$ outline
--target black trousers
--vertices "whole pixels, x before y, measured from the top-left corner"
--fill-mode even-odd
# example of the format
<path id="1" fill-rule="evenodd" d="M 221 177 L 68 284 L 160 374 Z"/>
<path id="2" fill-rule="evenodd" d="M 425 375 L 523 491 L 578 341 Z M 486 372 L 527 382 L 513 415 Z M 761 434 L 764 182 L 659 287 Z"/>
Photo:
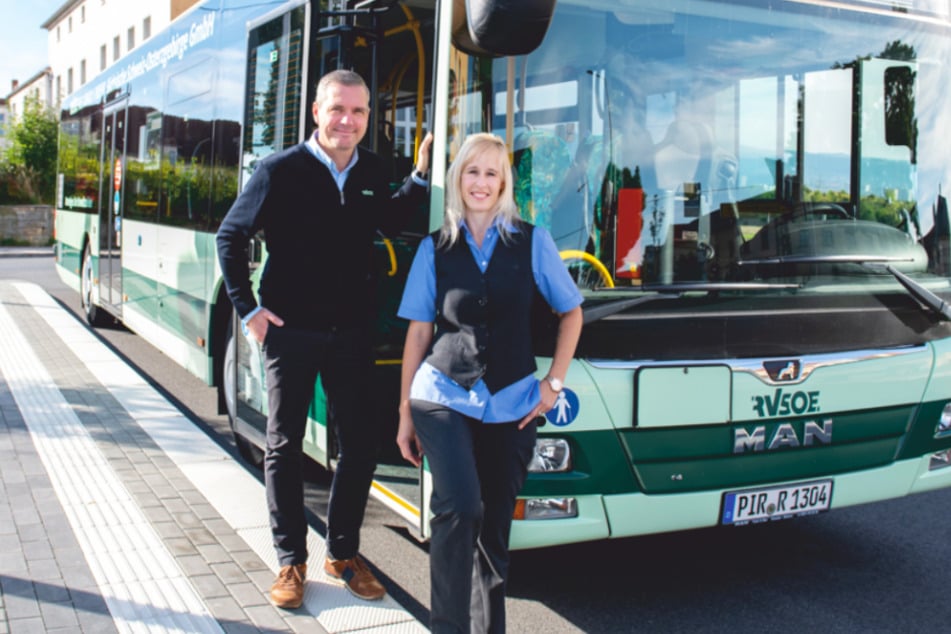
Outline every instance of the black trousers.
<path id="1" fill-rule="evenodd" d="M 487 632 L 499 634 L 505 631 L 505 590 L 509 567 L 509 538 L 516 497 L 524 482 L 535 443 L 536 427 L 532 424 L 519 431 L 517 422 L 496 424 L 484 423 L 433 403 L 411 400 L 411 408 L 414 424 L 432 475 L 430 561 L 431 591 L 431 630 L 434 634 L 451 633 L 465 634 Z"/>
<path id="2" fill-rule="evenodd" d="M 308 413 L 319 373 L 328 402 L 328 430 L 335 434 L 338 450 L 338 461 L 332 484 L 327 514 L 327 552 L 334 559 L 347 559 L 356 555 L 359 548 L 359 536 L 377 457 L 379 430 L 369 407 L 367 395 L 372 389 L 372 360 L 369 335 L 363 330 L 315 331 L 272 326 L 268 330 L 263 346 L 268 397 L 268 413 L 264 470 L 267 501 L 274 544 L 280 566 L 306 563 L 308 554 L 306 546 L 307 526 L 304 510 L 302 469 L 302 445 Z"/>

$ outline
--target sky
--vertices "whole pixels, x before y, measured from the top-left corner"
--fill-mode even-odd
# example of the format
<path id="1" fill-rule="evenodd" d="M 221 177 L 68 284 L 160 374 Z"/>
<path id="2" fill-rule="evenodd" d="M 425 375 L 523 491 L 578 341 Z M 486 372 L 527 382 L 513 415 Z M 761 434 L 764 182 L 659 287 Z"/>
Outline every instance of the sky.
<path id="1" fill-rule="evenodd" d="M 12 80 L 17 79 L 21 84 L 32 77 L 48 65 L 47 31 L 40 26 L 57 11 L 67 0 L 0 0 L 0 4 L 3 8 L 3 14 L 0 20 L 0 98 L 4 98 L 11 93 Z"/>

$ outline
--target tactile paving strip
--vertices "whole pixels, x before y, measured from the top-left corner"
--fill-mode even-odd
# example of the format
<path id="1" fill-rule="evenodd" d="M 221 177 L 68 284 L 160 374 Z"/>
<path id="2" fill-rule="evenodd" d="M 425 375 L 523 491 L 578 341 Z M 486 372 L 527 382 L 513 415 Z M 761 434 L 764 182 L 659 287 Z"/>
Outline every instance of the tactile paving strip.
<path id="1" fill-rule="evenodd" d="M 0 366 L 78 541 L 90 566 L 119 631 L 218 632 L 223 631 L 133 499 L 113 471 L 84 426 L 59 391 L 5 307 L 0 305 Z"/>

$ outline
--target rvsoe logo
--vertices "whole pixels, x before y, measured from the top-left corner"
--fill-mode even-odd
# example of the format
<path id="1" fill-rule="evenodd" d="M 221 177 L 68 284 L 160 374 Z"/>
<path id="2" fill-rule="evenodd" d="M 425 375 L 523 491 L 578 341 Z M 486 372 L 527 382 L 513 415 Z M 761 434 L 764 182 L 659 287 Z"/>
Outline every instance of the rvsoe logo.
<path id="1" fill-rule="evenodd" d="M 790 392 L 779 388 L 772 394 L 752 396 L 752 407 L 759 417 L 765 417 L 799 415 L 816 413 L 820 411 L 819 398 L 821 393 L 817 390 L 811 391 L 794 391 Z"/>

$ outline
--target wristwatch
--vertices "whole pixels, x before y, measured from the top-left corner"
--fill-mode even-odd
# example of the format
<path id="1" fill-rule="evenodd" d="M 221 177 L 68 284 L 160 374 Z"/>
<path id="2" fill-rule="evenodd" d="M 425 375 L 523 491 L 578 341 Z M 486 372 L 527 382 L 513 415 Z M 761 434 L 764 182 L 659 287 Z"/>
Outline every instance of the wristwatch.
<path id="1" fill-rule="evenodd" d="M 429 179 L 428 178 L 427 174 L 417 169 L 414 169 L 413 173 L 413 177 L 414 176 L 420 180 L 426 181 Z"/>
<path id="2" fill-rule="evenodd" d="M 544 378 L 549 384 L 553 392 L 559 393 L 563 390 L 564 386 L 562 381 L 556 377 L 549 375 Z"/>

